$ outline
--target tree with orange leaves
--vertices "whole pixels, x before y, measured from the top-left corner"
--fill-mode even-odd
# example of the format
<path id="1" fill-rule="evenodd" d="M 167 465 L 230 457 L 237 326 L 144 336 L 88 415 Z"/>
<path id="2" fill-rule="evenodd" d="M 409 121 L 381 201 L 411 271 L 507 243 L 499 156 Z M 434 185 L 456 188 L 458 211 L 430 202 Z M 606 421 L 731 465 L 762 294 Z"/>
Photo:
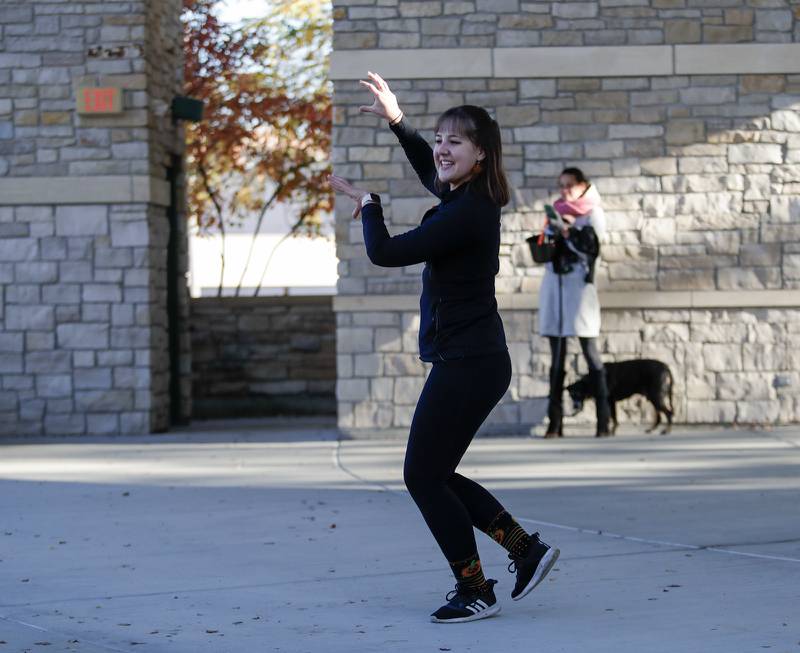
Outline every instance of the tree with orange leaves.
<path id="1" fill-rule="evenodd" d="M 277 203 L 290 203 L 298 211 L 289 235 L 301 232 L 318 234 L 322 215 L 332 209 L 332 195 L 325 178 L 330 171 L 331 89 L 327 76 L 331 44 L 331 4 L 325 0 L 271 0 L 264 17 L 236 26 L 220 21 L 216 13 L 220 0 L 184 0 L 185 94 L 204 102 L 203 121 L 187 125 L 187 192 L 190 217 L 202 231 L 219 228 L 224 243 L 226 225 L 237 224 L 250 215 L 258 215 L 253 243 L 268 210 Z M 250 264 L 252 243 L 244 269 Z M 221 275 L 218 296 L 223 291 Z"/>

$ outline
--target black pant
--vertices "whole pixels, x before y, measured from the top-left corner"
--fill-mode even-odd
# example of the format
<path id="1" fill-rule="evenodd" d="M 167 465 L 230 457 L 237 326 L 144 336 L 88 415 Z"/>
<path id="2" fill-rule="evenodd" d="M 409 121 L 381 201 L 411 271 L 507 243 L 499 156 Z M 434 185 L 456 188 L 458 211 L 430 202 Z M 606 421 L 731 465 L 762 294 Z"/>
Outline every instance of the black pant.
<path id="1" fill-rule="evenodd" d="M 567 337 L 548 336 L 551 353 L 550 382 L 552 391 L 554 386 L 560 388 L 563 392 L 563 381 L 565 373 L 565 362 L 567 350 Z M 590 372 L 602 370 L 603 366 L 602 360 L 598 351 L 596 342 L 597 338 L 587 338 L 581 337 L 579 340 L 582 351 Z"/>
<path id="2" fill-rule="evenodd" d="M 567 337 L 548 336 L 551 352 L 551 363 L 549 380 L 550 388 L 548 415 L 551 423 L 560 422 L 562 417 L 562 400 L 565 372 L 565 362 L 567 350 Z M 598 427 L 602 430 L 606 430 L 608 420 L 607 411 L 607 390 L 605 381 L 603 363 L 597 348 L 596 338 L 588 338 L 580 337 L 579 342 L 593 382 L 598 409 Z"/>
<path id="3" fill-rule="evenodd" d="M 511 362 L 507 351 L 502 354 L 435 363 L 421 393 L 412 422 L 404 466 L 404 479 L 409 492 L 419 508 L 428 526 L 448 561 L 459 561 L 475 554 L 477 549 L 473 527 L 486 531 L 492 520 L 503 510 L 502 505 L 483 487 L 454 471 L 478 429 L 509 387 L 511 376 Z"/>

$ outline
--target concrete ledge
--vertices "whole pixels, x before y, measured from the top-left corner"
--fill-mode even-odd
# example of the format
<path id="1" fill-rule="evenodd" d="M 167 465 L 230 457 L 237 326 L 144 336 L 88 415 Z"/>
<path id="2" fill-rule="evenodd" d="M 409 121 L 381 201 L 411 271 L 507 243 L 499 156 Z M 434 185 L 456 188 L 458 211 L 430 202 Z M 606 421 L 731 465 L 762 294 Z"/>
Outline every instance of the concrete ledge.
<path id="1" fill-rule="evenodd" d="M 675 45 L 675 74 L 734 74 L 795 73 L 800 72 L 800 44 L 741 44 L 719 45 Z"/>
<path id="2" fill-rule="evenodd" d="M 12 177 L 0 179 L 0 205 L 19 205 L 110 204 L 143 203 L 165 206 L 169 206 L 169 183 L 165 180 L 144 176 L 102 176 L 80 177 Z"/>
<path id="3" fill-rule="evenodd" d="M 411 49 L 340 51 L 333 53 L 329 75 L 331 80 L 360 79 L 365 77 L 367 70 L 377 71 L 387 79 L 413 78 L 414 79 L 492 77 L 492 61 L 491 50 L 487 48 L 457 50 L 458 56 L 453 57 L 454 49 Z"/>
<path id="4" fill-rule="evenodd" d="M 497 48 L 493 50 L 494 77 L 531 77 L 535 78 L 552 77 L 653 76 L 672 75 L 672 46 L 585 47 L 574 47 Z"/>
<path id="5" fill-rule="evenodd" d="M 362 78 L 368 69 L 378 71 L 388 79 L 468 78 L 482 77 L 499 78 L 608 77 L 631 76 L 666 76 L 680 74 L 737 74 L 800 73 L 800 43 L 787 44 L 668 45 L 648 46 L 604 46 L 454 49 L 338 50 L 332 56 L 330 78 L 334 80 L 350 80 Z"/>
<path id="6" fill-rule="evenodd" d="M 763 308 L 800 308 L 800 291 L 789 290 L 736 291 L 660 291 L 600 292 L 600 303 L 603 309 L 660 309 Z M 334 312 L 370 312 L 415 311 L 419 309 L 419 297 L 415 295 L 359 296 L 334 296 L 333 307 Z M 510 294 L 496 296 L 500 310 L 536 310 L 538 306 L 538 294 Z"/>

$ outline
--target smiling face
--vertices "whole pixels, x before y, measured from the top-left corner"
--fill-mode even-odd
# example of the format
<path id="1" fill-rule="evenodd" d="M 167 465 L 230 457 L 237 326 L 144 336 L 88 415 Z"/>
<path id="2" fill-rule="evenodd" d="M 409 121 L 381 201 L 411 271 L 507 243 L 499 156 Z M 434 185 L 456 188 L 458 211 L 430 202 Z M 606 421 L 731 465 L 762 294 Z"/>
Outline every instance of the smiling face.
<path id="1" fill-rule="evenodd" d="M 570 174 L 562 174 L 558 181 L 560 194 L 565 201 L 574 201 L 578 199 L 586 192 L 588 185 L 584 182 L 578 182 L 574 176 Z"/>
<path id="2" fill-rule="evenodd" d="M 443 124 L 435 134 L 434 159 L 439 180 L 443 183 L 447 183 L 452 190 L 471 178 L 474 173 L 473 168 L 478 161 L 483 161 L 485 156 L 483 151 L 465 136 L 455 131 L 451 125 Z"/>

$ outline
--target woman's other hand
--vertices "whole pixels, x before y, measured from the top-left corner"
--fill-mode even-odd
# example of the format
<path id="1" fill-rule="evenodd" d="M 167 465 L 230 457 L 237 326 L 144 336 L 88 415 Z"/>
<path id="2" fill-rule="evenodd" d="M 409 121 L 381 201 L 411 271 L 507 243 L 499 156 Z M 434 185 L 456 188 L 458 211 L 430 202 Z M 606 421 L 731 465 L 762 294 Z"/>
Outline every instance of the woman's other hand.
<path id="1" fill-rule="evenodd" d="M 361 198 L 369 192 L 356 187 L 347 180 L 339 176 L 332 174 L 328 176 L 328 180 L 334 190 L 348 196 L 356 202 L 356 206 L 353 211 L 352 215 L 355 220 L 359 217 L 361 210 Z"/>
<path id="2" fill-rule="evenodd" d="M 562 214 L 561 217 L 563 221 L 567 226 L 563 229 L 562 234 L 566 239 L 569 235 L 569 229 L 575 224 L 576 218 L 575 216 L 567 214 Z"/>
<path id="3" fill-rule="evenodd" d="M 364 105 L 359 107 L 359 112 L 372 113 L 392 123 L 397 122 L 402 116 L 396 97 L 387 84 L 378 74 L 368 71 L 368 75 L 370 81 L 359 80 L 360 84 L 365 87 L 373 94 L 374 98 L 372 105 L 368 106 Z"/>

